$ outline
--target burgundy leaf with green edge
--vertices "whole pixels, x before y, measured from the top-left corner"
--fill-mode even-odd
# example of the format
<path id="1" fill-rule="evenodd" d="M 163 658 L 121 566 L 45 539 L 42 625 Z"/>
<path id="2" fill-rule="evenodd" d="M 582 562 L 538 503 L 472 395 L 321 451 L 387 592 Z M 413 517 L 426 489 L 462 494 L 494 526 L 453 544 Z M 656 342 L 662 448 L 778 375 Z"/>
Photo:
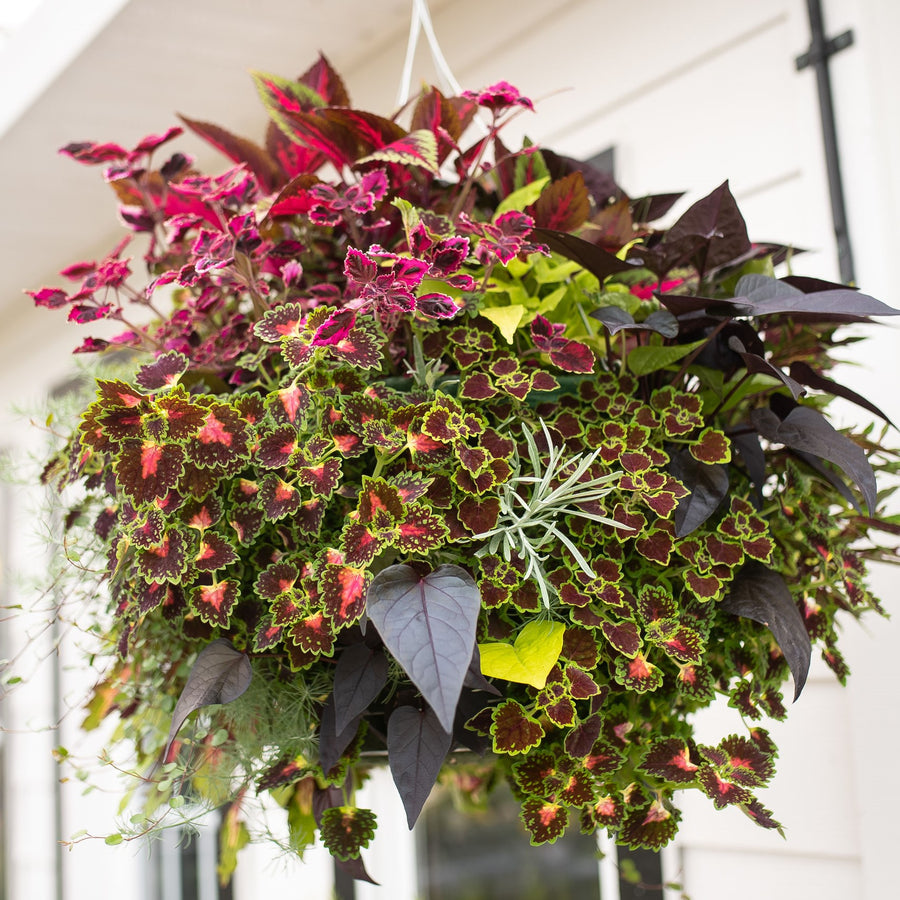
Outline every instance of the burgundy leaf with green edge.
<path id="1" fill-rule="evenodd" d="M 321 815 L 320 831 L 323 844 L 336 859 L 345 861 L 359 857 L 361 849 L 368 847 L 375 834 L 376 824 L 376 816 L 371 810 L 348 806 L 326 808 Z"/>
<path id="2" fill-rule="evenodd" d="M 475 646 L 475 628 L 481 607 L 480 593 L 472 577 L 459 566 L 445 564 L 422 578 L 408 565 L 397 564 L 384 569 L 375 576 L 368 590 L 367 613 L 389 651 L 400 664 L 434 710 L 443 729 L 449 734 L 452 730 L 456 706 Z"/>
<path id="3" fill-rule="evenodd" d="M 778 409 L 756 409 L 751 415 L 752 422 L 763 438 L 797 450 L 813 454 L 837 465 L 856 483 L 867 505 L 870 515 L 874 515 L 877 502 L 877 487 L 873 469 L 863 449 L 847 437 L 836 430 L 820 412 L 809 407 L 796 405 L 785 415 L 780 415 Z"/>
<path id="4" fill-rule="evenodd" d="M 118 483 L 136 506 L 164 497 L 176 485 L 184 470 L 185 454 L 183 448 L 178 445 L 151 440 L 128 440 L 122 443 L 120 452 L 114 465 L 114 470 Z"/>
<path id="5" fill-rule="evenodd" d="M 669 738 L 655 742 L 645 753 L 640 765 L 641 769 L 653 775 L 675 783 L 687 784 L 696 780 L 699 766 L 691 761 L 689 748 L 680 738 Z"/>
<path id="6" fill-rule="evenodd" d="M 356 568 L 350 565 L 326 565 L 320 577 L 321 597 L 325 612 L 339 628 L 348 625 L 361 617 L 365 608 L 366 597 L 372 575 L 364 568 Z"/>
<path id="7" fill-rule="evenodd" d="M 194 437 L 189 442 L 187 448 L 191 461 L 202 467 L 232 470 L 250 457 L 248 428 L 241 414 L 227 403 L 213 403 L 209 409 L 201 426 Z"/>
<path id="8" fill-rule="evenodd" d="M 627 811 L 616 838 L 623 844 L 631 849 L 642 848 L 656 852 L 669 843 L 676 833 L 681 815 L 679 809 L 667 807 L 660 799 L 655 799 L 647 806 Z"/>
<path id="9" fill-rule="evenodd" d="M 494 752 L 515 755 L 525 753 L 542 741 L 545 731 L 540 722 L 528 715 L 523 707 L 516 700 L 509 700 L 493 708 L 490 730 Z"/>
<path id="10" fill-rule="evenodd" d="M 355 718 L 362 714 L 379 694 L 387 681 L 388 673 L 388 659 L 380 649 L 373 649 L 362 643 L 348 645 L 341 653 L 335 666 L 333 691 L 335 712 L 335 732 L 340 733 L 348 727 Z"/>
<path id="11" fill-rule="evenodd" d="M 190 604 L 204 622 L 224 628 L 228 626 L 231 613 L 238 600 L 238 583 L 231 578 L 209 584 L 197 585 L 190 590 L 189 598 Z"/>
<path id="12" fill-rule="evenodd" d="M 408 825 L 412 829 L 433 786 L 452 743 L 451 733 L 444 730 L 436 713 L 430 706 L 422 710 L 409 706 L 399 706 L 389 717 L 387 731 L 388 764 L 406 813 Z"/>
<path id="13" fill-rule="evenodd" d="M 188 567 L 187 544 L 184 533 L 177 528 L 169 528 L 159 543 L 139 550 L 137 554 L 137 566 L 142 576 L 149 581 L 163 581 L 176 583 L 180 581 Z"/>
<path id="14" fill-rule="evenodd" d="M 230 543 L 220 535 L 214 532 L 210 532 L 201 537 L 198 550 L 193 560 L 193 565 L 200 571 L 215 571 L 229 565 L 237 560 L 237 553 Z"/>
<path id="15" fill-rule="evenodd" d="M 207 705 L 229 703 L 241 696 L 247 690 L 252 678 L 252 670 L 248 656 L 236 650 L 228 640 L 221 638 L 204 647 L 197 657 L 173 712 L 171 724 L 162 758 L 168 763 L 169 752 L 176 735 L 189 715 L 196 710 Z"/>
<path id="16" fill-rule="evenodd" d="M 331 657 L 334 647 L 334 632 L 330 621 L 321 610 L 310 614 L 293 623 L 288 630 L 288 635 L 292 643 L 301 650 L 307 653 Z"/>
<path id="17" fill-rule="evenodd" d="M 615 622 L 605 619 L 600 626 L 602 633 L 615 649 L 626 656 L 632 658 L 637 655 L 642 644 L 641 634 L 636 624 L 630 621 Z"/>
<path id="18" fill-rule="evenodd" d="M 782 575 L 759 562 L 750 561 L 742 568 L 733 581 L 729 594 L 720 605 L 723 610 L 758 622 L 769 628 L 788 664 L 794 679 L 794 701 L 798 698 L 805 684 L 811 659 L 811 642 L 799 610 Z"/>
<path id="19" fill-rule="evenodd" d="M 532 797 L 525 800 L 523 804 L 520 816 L 524 825 L 530 836 L 532 845 L 539 845 L 553 843 L 565 832 L 568 822 L 568 811 L 566 806 Z"/>

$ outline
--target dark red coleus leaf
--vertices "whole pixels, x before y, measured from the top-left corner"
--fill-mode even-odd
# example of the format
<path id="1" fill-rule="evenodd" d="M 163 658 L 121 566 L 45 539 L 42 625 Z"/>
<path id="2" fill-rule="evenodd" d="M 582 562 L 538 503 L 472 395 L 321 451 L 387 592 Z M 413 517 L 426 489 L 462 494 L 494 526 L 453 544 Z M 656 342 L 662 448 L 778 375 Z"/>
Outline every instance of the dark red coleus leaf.
<path id="1" fill-rule="evenodd" d="M 231 578 L 205 585 L 197 585 L 189 592 L 189 601 L 191 606 L 198 614 L 203 622 L 224 628 L 228 625 L 231 613 L 238 600 L 239 587 L 237 582 Z"/>
<path id="2" fill-rule="evenodd" d="M 376 828 L 376 816 L 371 810 L 348 806 L 326 808 L 322 813 L 320 823 L 320 831 L 323 843 L 332 855 L 340 860 L 348 860 L 358 858 L 361 849 L 366 848 L 374 837 Z"/>
<path id="3" fill-rule="evenodd" d="M 521 817 L 526 829 L 530 835 L 532 844 L 537 845 L 555 842 L 565 832 L 568 822 L 568 811 L 564 805 L 550 802 L 535 798 L 527 798 L 522 806 Z"/>
<path id="4" fill-rule="evenodd" d="M 214 532 L 208 532 L 201 537 L 198 550 L 193 560 L 193 565 L 200 571 L 215 571 L 237 561 L 237 554 L 233 546 L 222 536 Z"/>
<path id="5" fill-rule="evenodd" d="M 535 226 L 568 233 L 575 231 L 583 224 L 590 214 L 591 210 L 590 198 L 586 187 L 583 174 L 579 171 L 575 171 L 558 180 L 551 182 L 542 192 L 539 198 L 528 210 L 535 222 Z"/>
<path id="6" fill-rule="evenodd" d="M 649 805 L 630 810 L 625 816 L 618 833 L 618 839 L 631 849 L 640 848 L 656 851 L 668 844 L 677 831 L 681 813 L 675 808 L 670 809 L 660 800 L 654 799 Z"/>
<path id="7" fill-rule="evenodd" d="M 155 390 L 173 386 L 188 367 L 188 360 L 183 354 L 173 351 L 161 354 L 153 363 L 146 364 L 139 369 L 135 379 L 139 385 L 147 390 Z"/>
<path id="8" fill-rule="evenodd" d="M 362 614 L 365 607 L 367 593 L 371 580 L 371 575 L 363 568 L 356 568 L 350 565 L 327 565 L 320 575 L 321 599 L 326 613 L 338 627 L 343 627 L 357 620 Z"/>
<path id="9" fill-rule="evenodd" d="M 334 633 L 331 622 L 322 611 L 312 613 L 293 623 L 288 631 L 288 635 L 292 643 L 302 651 L 309 654 L 331 656 L 334 648 Z"/>
<path id="10" fill-rule="evenodd" d="M 176 582 L 180 580 L 187 569 L 187 540 L 179 528 L 169 528 L 158 544 L 138 550 L 137 563 L 139 571 L 146 580 Z"/>
<path id="11" fill-rule="evenodd" d="M 509 700 L 494 708 L 492 712 L 490 731 L 494 752 L 512 755 L 524 753 L 540 743 L 544 736 L 544 729 L 538 721 L 528 715 L 522 706 L 516 700 Z"/>
<path id="12" fill-rule="evenodd" d="M 691 761 L 689 748 L 681 739 L 671 738 L 657 741 L 646 751 L 640 765 L 643 770 L 671 782 L 685 784 L 695 781 L 700 767 Z"/>
<path id="13" fill-rule="evenodd" d="M 151 440 L 127 440 L 122 443 L 120 452 L 113 466 L 117 481 L 136 507 L 166 496 L 171 489 L 175 487 L 184 470 L 185 453 L 182 447 L 169 443 Z"/>

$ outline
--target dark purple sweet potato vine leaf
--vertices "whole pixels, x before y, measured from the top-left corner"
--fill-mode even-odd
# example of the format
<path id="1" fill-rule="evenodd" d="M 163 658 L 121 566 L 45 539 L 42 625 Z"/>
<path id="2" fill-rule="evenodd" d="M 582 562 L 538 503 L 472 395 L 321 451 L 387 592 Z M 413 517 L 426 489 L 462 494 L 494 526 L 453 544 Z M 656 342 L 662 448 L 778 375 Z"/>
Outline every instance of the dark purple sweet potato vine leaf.
<path id="1" fill-rule="evenodd" d="M 419 710 L 411 706 L 400 706 L 390 715 L 387 731 L 388 764 L 406 812 L 408 825 L 412 829 L 433 786 L 452 743 L 452 735 L 443 729 L 434 711 L 429 707 Z"/>
<path id="2" fill-rule="evenodd" d="M 728 467 L 723 464 L 707 464 L 699 462 L 685 449 L 671 455 L 670 472 L 691 492 L 681 499 L 674 513 L 675 535 L 679 538 L 685 537 L 705 522 L 717 509 L 728 492 L 729 484 Z"/>
<path id="3" fill-rule="evenodd" d="M 236 650 L 228 639 L 221 638 L 212 642 L 198 654 L 183 690 L 176 704 L 163 756 L 167 760 L 173 741 L 184 722 L 192 712 L 206 705 L 229 703 L 241 696 L 247 690 L 252 678 L 252 670 L 248 656 Z"/>
<path id="4" fill-rule="evenodd" d="M 636 322 L 632 316 L 625 310 L 618 307 L 611 306 L 599 308 L 591 312 L 590 316 L 601 321 L 612 336 L 623 330 L 642 330 L 655 332 L 666 338 L 673 338 L 677 336 L 679 331 L 679 325 L 677 319 L 668 310 L 662 309 L 653 312 L 640 322 Z"/>
<path id="5" fill-rule="evenodd" d="M 544 244 L 553 252 L 578 263 L 585 269 L 593 274 L 602 282 L 612 274 L 633 269 L 634 265 L 619 259 L 614 255 L 583 239 L 565 232 L 546 228 L 536 227 L 531 230 L 531 238 Z"/>
<path id="6" fill-rule="evenodd" d="M 870 515 L 874 515 L 877 501 L 877 487 L 874 472 L 863 449 L 833 427 L 821 413 L 809 407 L 797 405 L 782 418 L 771 409 L 761 408 L 754 411 L 751 416 L 754 425 L 762 437 L 770 441 L 783 444 L 791 449 L 806 452 L 833 463 L 843 470 L 857 485 L 866 503 Z"/>
<path id="7" fill-rule="evenodd" d="M 409 565 L 391 565 L 377 574 L 370 585 L 367 598 L 367 614 L 389 651 L 401 665 L 436 714 L 444 730 L 449 733 L 452 729 L 457 701 L 473 655 L 476 625 L 481 606 L 480 592 L 473 578 L 459 566 L 443 565 L 422 578 Z"/>
<path id="8" fill-rule="evenodd" d="M 338 762 L 343 753 L 350 745 L 356 736 L 360 725 L 361 713 L 350 719 L 340 731 L 336 728 L 336 715 L 334 694 L 330 694 L 322 710 L 319 731 L 319 763 L 324 773 L 329 772 Z"/>
<path id="9" fill-rule="evenodd" d="M 357 717 L 361 714 L 378 695 L 385 684 L 388 676 L 388 660 L 380 648 L 372 649 L 363 643 L 358 643 L 346 647 L 342 652 L 335 667 L 333 692 L 335 713 L 335 730 L 339 734 Z"/>
<path id="10" fill-rule="evenodd" d="M 759 562 L 751 561 L 744 566 L 734 580 L 730 592 L 720 606 L 724 611 L 756 621 L 769 628 L 787 662 L 793 677 L 795 686 L 794 701 L 799 697 L 807 678 L 811 657 L 811 642 L 802 617 L 787 585 L 781 575 Z"/>

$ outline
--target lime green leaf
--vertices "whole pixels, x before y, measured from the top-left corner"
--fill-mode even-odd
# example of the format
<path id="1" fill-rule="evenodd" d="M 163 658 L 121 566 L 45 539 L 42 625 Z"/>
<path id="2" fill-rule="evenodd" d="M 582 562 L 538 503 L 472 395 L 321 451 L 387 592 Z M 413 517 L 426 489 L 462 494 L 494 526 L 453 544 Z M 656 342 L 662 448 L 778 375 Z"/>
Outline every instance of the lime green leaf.
<path id="1" fill-rule="evenodd" d="M 111 846 L 121 844 L 124 839 L 122 834 L 118 833 L 114 833 L 106 836 L 105 841 L 106 844 Z"/>
<path id="2" fill-rule="evenodd" d="M 508 306 L 498 307 L 482 307 L 479 313 L 495 324 L 508 343 L 512 343 L 516 331 L 519 326 L 526 311 L 525 305 L 513 304 Z"/>
<path id="3" fill-rule="evenodd" d="M 551 180 L 548 176 L 529 183 L 508 195 L 499 205 L 494 216 L 494 220 L 504 213 L 513 210 L 522 211 L 527 206 L 535 202 L 538 198 L 546 185 Z"/>
<path id="4" fill-rule="evenodd" d="M 701 340 L 696 342 L 671 346 L 650 346 L 634 348 L 628 355 L 628 368 L 635 375 L 642 376 L 666 367 L 687 356 L 696 349 L 702 346 L 707 341 Z"/>
<path id="5" fill-rule="evenodd" d="M 562 650 L 565 627 L 562 623 L 543 621 L 528 623 L 517 636 L 514 645 L 498 642 L 479 644 L 482 673 L 488 677 L 495 677 L 514 682 L 527 684 L 543 689 L 550 671 L 557 661 Z"/>
<path id="6" fill-rule="evenodd" d="M 567 286 L 563 285 L 545 297 L 541 299 L 538 308 L 538 313 L 543 315 L 554 310 L 562 299 L 564 298 L 568 290 Z"/>

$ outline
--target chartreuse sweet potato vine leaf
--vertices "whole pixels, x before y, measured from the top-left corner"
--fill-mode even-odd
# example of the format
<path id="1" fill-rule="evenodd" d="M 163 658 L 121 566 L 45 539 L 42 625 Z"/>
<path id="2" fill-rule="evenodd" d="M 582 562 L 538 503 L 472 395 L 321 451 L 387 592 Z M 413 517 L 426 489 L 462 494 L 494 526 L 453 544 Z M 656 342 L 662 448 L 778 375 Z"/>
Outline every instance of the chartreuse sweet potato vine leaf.
<path id="1" fill-rule="evenodd" d="M 547 677 L 558 660 L 562 650 L 565 628 L 562 623 L 549 621 L 532 621 L 525 625 L 512 645 L 504 642 L 479 643 L 478 648 L 481 655 L 481 668 L 484 675 L 518 683 L 527 684 L 539 689 L 545 686 Z"/>
<path id="2" fill-rule="evenodd" d="M 199 653 L 173 712 L 172 720 L 164 751 L 163 758 L 167 757 L 175 737 L 190 713 L 206 705 L 229 703 L 241 696 L 247 690 L 252 678 L 252 670 L 248 656 L 236 650 L 228 639 L 220 638 L 210 644 Z"/>
<path id="3" fill-rule="evenodd" d="M 443 729 L 450 734 L 462 685 L 469 667 L 475 643 L 475 629 L 481 606 L 480 592 L 473 578 L 459 566 L 445 564 L 422 578 L 411 566 L 399 564 L 388 567 L 377 574 L 368 590 L 367 605 L 368 616 L 390 652 L 403 668 L 434 711 Z"/>

